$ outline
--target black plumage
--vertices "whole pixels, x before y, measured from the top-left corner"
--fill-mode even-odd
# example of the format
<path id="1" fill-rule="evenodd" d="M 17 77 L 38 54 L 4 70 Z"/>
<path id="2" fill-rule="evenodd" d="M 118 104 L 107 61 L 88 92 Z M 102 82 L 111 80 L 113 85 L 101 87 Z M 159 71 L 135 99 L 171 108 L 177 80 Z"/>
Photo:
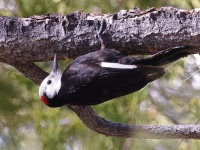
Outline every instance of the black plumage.
<path id="1" fill-rule="evenodd" d="M 73 61 L 69 65 L 64 71 L 61 78 L 61 87 L 58 93 L 53 98 L 49 99 L 48 96 L 44 96 L 48 99 L 48 106 L 53 107 L 58 107 L 66 104 L 79 105 L 85 106 L 88 105 L 94 105 L 99 104 L 114 98 L 121 96 L 126 95 L 141 89 L 149 83 L 159 78 L 165 74 L 165 69 L 160 66 L 171 62 L 177 60 L 182 57 L 189 55 L 189 53 L 185 50 L 189 47 L 177 47 L 165 50 L 148 57 L 144 58 L 127 56 L 124 56 L 117 51 L 113 49 L 107 49 L 107 48 L 84 55 L 77 58 Z M 136 65 L 131 69 L 106 67 L 102 67 L 102 62 L 121 64 L 132 65 Z"/>

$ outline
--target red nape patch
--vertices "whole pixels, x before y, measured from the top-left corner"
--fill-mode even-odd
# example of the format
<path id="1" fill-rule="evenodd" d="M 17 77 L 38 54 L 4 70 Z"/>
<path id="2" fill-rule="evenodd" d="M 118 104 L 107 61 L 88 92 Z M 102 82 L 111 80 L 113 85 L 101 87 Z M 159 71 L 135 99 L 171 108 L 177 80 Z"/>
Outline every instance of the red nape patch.
<path id="1" fill-rule="evenodd" d="M 46 96 L 41 96 L 41 99 L 44 104 L 48 105 L 48 100 L 44 97 Z"/>

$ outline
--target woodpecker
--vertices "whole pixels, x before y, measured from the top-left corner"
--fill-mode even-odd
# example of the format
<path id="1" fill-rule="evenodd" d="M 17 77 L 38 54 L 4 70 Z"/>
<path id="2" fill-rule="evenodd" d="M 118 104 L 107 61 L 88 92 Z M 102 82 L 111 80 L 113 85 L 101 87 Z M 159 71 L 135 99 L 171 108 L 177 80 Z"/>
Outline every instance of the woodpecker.
<path id="1" fill-rule="evenodd" d="M 126 95 L 132 93 L 141 89 L 151 82 L 161 77 L 166 73 L 165 69 L 161 66 L 177 60 L 182 57 L 189 55 L 190 53 L 186 51 L 189 47 L 185 46 L 173 47 L 144 58 L 140 57 L 125 56 L 116 50 L 112 49 L 105 48 L 99 33 L 99 38 L 101 42 L 102 46 L 100 50 L 83 55 L 77 58 L 70 63 L 66 68 L 62 74 L 58 68 L 58 63 L 56 53 L 53 61 L 53 67 L 51 73 L 44 79 L 39 88 L 39 96 L 43 103 L 50 107 L 60 107 L 67 104 L 83 106 L 96 105 L 105 102 L 114 98 Z"/>

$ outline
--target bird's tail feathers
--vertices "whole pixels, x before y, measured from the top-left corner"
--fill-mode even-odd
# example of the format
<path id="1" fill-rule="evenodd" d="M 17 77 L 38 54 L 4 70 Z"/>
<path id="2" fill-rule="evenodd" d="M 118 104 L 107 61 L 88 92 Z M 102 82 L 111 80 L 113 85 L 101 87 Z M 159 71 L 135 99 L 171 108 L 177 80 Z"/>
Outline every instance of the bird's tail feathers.
<path id="1" fill-rule="evenodd" d="M 168 49 L 155 54 L 149 57 L 147 57 L 147 62 L 148 62 L 153 65 L 158 66 L 166 65 L 167 64 L 175 61 L 181 58 L 188 56 L 191 53 L 186 50 L 191 49 L 191 47 L 187 46 L 180 46 L 178 47 L 170 48 Z"/>
<path id="2" fill-rule="evenodd" d="M 121 63 L 136 64 L 146 65 L 159 66 L 165 65 L 167 64 L 175 61 L 183 57 L 185 57 L 191 54 L 191 53 L 187 51 L 190 49 L 192 49 L 192 47 L 188 46 L 178 46 L 180 47 L 175 47 L 164 50 L 153 55 L 149 56 L 145 58 L 140 58 L 124 57 L 121 61 L 123 62 Z"/>

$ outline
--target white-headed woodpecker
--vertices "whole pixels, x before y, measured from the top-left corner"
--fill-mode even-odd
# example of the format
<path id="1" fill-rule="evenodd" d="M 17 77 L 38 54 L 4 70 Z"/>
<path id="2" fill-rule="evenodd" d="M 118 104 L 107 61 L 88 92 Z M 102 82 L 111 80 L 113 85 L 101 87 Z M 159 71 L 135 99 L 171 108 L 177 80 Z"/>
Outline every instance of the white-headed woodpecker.
<path id="1" fill-rule="evenodd" d="M 54 56 L 53 67 L 52 71 L 43 81 L 40 86 L 39 91 L 39 97 L 44 103 L 50 107 L 60 107 L 66 104 L 86 106 L 89 105 L 96 105 L 112 99 L 118 97 L 126 95 L 141 89 L 149 83 L 159 78 L 165 74 L 165 69 L 160 66 L 174 61 L 191 54 L 185 50 L 189 47 L 182 46 L 170 48 L 145 58 L 126 56 L 123 55 L 115 49 L 111 49 L 105 48 L 103 42 L 100 32 L 98 32 L 98 36 L 102 46 L 100 50 L 86 54 L 77 58 L 69 64 L 66 68 L 62 74 L 58 69 L 58 62 L 56 56 Z"/>

